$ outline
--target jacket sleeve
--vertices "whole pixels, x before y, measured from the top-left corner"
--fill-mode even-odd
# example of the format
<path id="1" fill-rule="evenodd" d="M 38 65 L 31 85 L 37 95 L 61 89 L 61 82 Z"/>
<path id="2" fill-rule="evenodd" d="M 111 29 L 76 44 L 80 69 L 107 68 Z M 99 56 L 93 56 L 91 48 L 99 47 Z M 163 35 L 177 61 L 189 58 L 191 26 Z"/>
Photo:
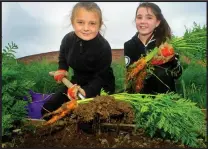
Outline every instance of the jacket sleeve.
<path id="1" fill-rule="evenodd" d="M 131 51 L 130 53 L 131 49 L 131 46 L 129 45 L 130 43 L 129 42 L 125 42 L 124 45 L 124 55 L 126 68 L 128 68 L 128 66 L 129 66 L 133 63 L 131 59 L 131 53 L 130 55 Z"/>
<path id="2" fill-rule="evenodd" d="M 63 69 L 67 71 L 68 71 L 69 67 L 67 64 L 67 59 L 66 58 L 68 48 L 67 50 L 67 45 L 66 41 L 67 43 L 67 38 L 68 34 L 66 35 L 65 36 L 62 40 L 60 47 L 59 55 L 58 60 L 58 66 L 59 64 L 58 69 Z"/>
<path id="3" fill-rule="evenodd" d="M 105 46 L 100 55 L 98 61 L 96 66 L 95 64 L 96 71 L 97 71 L 94 76 L 92 80 L 86 85 L 82 87 L 85 91 L 86 95 L 87 98 L 91 97 L 95 97 L 95 96 L 100 94 L 101 88 L 104 86 L 102 85 L 110 80 L 108 80 L 109 72 L 108 73 L 112 60 L 112 55 L 110 46 Z"/>

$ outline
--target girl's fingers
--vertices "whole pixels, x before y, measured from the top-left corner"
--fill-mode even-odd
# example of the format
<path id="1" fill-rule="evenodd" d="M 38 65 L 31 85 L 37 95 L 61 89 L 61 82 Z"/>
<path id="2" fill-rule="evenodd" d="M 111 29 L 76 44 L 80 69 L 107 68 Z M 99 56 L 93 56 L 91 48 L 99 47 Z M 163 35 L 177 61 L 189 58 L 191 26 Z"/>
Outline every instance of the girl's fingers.
<path id="1" fill-rule="evenodd" d="M 73 84 L 68 90 L 68 97 L 71 99 L 78 99 L 78 92 L 79 92 L 84 96 L 86 96 L 86 94 L 84 90 L 78 85 L 77 84 Z"/>

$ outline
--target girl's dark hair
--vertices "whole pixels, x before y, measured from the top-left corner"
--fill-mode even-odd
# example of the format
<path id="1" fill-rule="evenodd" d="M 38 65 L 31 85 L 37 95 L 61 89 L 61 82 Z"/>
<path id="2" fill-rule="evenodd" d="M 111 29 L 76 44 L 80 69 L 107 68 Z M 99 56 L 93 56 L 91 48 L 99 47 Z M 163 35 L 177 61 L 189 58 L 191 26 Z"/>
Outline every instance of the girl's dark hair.
<path id="1" fill-rule="evenodd" d="M 100 25 L 99 23 L 99 27 L 101 27 L 103 23 L 102 14 L 100 7 L 94 2 L 77 2 L 79 3 L 75 3 L 77 4 L 73 7 L 71 15 L 71 23 L 73 23 L 76 12 L 79 8 L 85 8 L 86 10 L 96 12 L 98 15 L 100 20 L 99 21 Z"/>
<path id="2" fill-rule="evenodd" d="M 169 25 L 163 15 L 160 8 L 159 7 L 159 6 L 153 3 L 147 2 L 142 2 L 144 3 L 139 3 L 141 4 L 137 7 L 136 12 L 135 20 L 136 18 L 138 9 L 142 7 L 149 8 L 150 8 L 158 20 L 160 20 L 160 22 L 159 26 L 155 28 L 154 35 L 154 36 L 156 39 L 156 46 L 158 47 L 168 39 L 166 38 L 171 39 L 171 29 Z"/>

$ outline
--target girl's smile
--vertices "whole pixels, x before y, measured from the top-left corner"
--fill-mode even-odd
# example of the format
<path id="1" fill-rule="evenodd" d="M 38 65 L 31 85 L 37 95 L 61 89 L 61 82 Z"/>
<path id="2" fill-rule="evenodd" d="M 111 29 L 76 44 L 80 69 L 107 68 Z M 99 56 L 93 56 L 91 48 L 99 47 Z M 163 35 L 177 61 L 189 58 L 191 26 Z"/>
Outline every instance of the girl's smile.
<path id="1" fill-rule="evenodd" d="M 92 39 L 96 37 L 98 33 L 100 28 L 99 19 L 100 19 L 96 12 L 92 11 L 89 11 L 84 8 L 79 8 L 76 12 L 74 20 L 72 23 L 75 33 L 78 37 L 82 39 L 87 41 Z"/>

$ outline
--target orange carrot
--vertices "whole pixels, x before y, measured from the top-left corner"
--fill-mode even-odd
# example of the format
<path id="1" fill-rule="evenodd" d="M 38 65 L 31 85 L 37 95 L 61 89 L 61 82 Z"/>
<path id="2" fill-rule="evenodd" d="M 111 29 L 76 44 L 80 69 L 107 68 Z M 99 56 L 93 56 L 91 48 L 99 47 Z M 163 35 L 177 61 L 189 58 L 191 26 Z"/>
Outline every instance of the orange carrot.
<path id="1" fill-rule="evenodd" d="M 72 100 L 66 103 L 57 110 L 55 111 L 57 111 L 55 116 L 54 116 L 48 121 L 43 125 L 48 125 L 52 124 L 62 118 L 66 115 L 71 111 L 75 109 L 77 106 L 77 100 Z"/>
<path id="2" fill-rule="evenodd" d="M 135 62 L 135 64 L 136 64 L 134 68 L 128 70 L 127 76 L 127 80 L 129 80 L 136 76 L 137 74 L 145 68 L 146 64 L 146 62 L 144 58 L 142 58 Z"/>
<path id="3" fill-rule="evenodd" d="M 65 116 L 66 115 L 71 111 L 69 110 L 61 112 L 61 114 L 58 114 L 54 116 L 48 121 L 45 123 L 43 124 L 46 125 L 50 125 L 54 123 Z"/>
<path id="4" fill-rule="evenodd" d="M 61 107 L 56 110 L 52 112 L 44 114 L 42 118 L 47 117 L 51 115 L 57 114 L 62 112 L 63 110 L 63 108 Z"/>
<path id="5" fill-rule="evenodd" d="M 144 81 L 147 74 L 146 70 L 142 70 L 144 71 L 141 71 L 137 77 L 136 82 L 135 90 L 136 92 L 140 92 L 144 85 Z"/>
<path id="6" fill-rule="evenodd" d="M 62 112 L 67 109 L 67 105 L 70 104 L 71 101 L 64 103 L 61 107 L 54 111 L 49 113 L 45 114 L 42 118 L 52 115 L 54 115 Z"/>

